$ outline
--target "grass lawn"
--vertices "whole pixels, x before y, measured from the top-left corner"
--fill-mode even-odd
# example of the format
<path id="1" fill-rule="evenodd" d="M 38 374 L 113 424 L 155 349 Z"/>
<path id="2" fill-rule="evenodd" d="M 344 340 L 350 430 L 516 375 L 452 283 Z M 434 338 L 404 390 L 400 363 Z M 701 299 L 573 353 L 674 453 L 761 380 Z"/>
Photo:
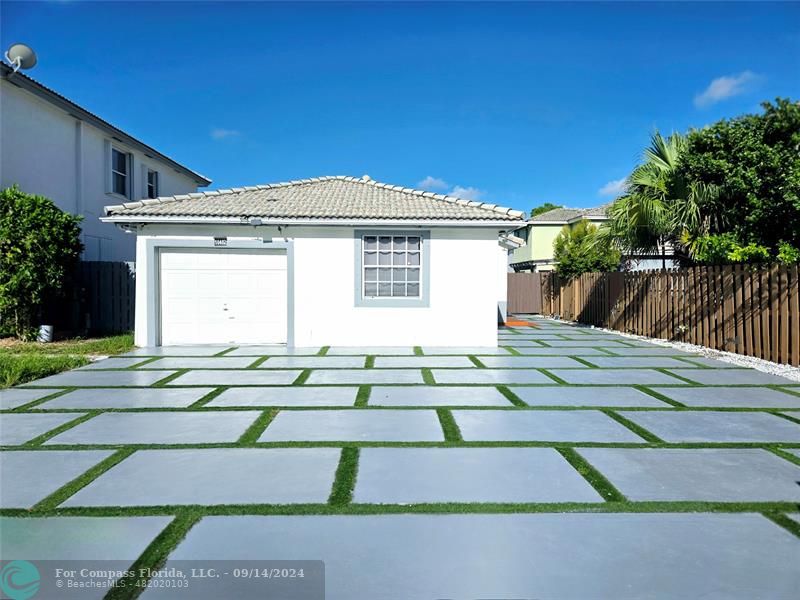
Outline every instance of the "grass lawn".
<path id="1" fill-rule="evenodd" d="M 88 364 L 90 356 L 103 355 L 111 355 L 125 352 L 133 348 L 133 335 L 131 333 L 99 338 L 82 339 L 78 338 L 49 343 L 23 342 L 8 340 L 0 340 L 0 388 L 5 388 L 20 384 Z"/>

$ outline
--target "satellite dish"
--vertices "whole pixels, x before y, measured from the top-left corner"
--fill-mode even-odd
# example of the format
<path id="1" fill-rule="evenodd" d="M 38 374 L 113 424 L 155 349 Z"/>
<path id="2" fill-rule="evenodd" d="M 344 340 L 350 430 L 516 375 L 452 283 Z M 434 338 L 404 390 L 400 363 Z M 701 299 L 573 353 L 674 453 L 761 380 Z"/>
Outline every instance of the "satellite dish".
<path id="1" fill-rule="evenodd" d="M 25 70 L 33 68 L 37 62 L 37 57 L 32 48 L 24 44 L 17 43 L 11 45 L 5 54 L 5 57 L 14 68 L 14 72 L 15 72 L 21 69 Z"/>

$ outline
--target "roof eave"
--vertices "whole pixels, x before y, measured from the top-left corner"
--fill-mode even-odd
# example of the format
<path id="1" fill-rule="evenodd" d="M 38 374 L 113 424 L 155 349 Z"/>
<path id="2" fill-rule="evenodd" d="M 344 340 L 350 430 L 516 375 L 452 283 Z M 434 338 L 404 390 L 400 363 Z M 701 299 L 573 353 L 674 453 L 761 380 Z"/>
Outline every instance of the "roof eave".
<path id="1" fill-rule="evenodd" d="M 192 179 L 201 187 L 210 185 L 212 180 L 188 168 L 121 130 L 42 84 L 19 72 L 15 72 L 6 64 L 0 61 L 0 71 L 3 79 L 14 85 L 31 93 L 81 120 L 86 122 L 115 137 L 120 141 L 167 164 L 177 171 Z"/>
<path id="2" fill-rule="evenodd" d="M 278 218 L 253 217 L 259 219 L 261 226 L 280 225 L 327 226 L 331 225 L 340 226 L 381 226 L 404 227 L 496 227 L 510 230 L 517 229 L 523 221 L 508 220 L 458 219 L 361 219 L 346 218 L 344 219 Z M 102 222 L 124 224 L 171 224 L 194 225 L 243 225 L 252 226 L 248 217 L 213 217 L 191 216 L 125 215 L 111 215 L 99 218 Z"/>

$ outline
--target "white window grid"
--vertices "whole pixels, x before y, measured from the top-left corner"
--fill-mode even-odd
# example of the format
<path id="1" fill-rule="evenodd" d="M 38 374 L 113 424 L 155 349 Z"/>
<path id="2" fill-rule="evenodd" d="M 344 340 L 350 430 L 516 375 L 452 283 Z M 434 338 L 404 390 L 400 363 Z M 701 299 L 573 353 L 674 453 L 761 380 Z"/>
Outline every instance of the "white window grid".
<path id="1" fill-rule="evenodd" d="M 369 234 L 362 236 L 362 294 L 364 298 L 403 298 L 418 299 L 422 297 L 422 237 L 418 235 L 391 235 Z"/>

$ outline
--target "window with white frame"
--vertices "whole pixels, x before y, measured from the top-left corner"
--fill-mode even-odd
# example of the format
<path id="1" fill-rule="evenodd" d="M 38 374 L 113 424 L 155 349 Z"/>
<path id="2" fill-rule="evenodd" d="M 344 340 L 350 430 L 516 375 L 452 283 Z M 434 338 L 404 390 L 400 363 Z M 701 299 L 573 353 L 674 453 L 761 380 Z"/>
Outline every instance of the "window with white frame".
<path id="1" fill-rule="evenodd" d="M 423 263 L 422 256 L 423 248 L 421 235 L 368 235 L 362 235 L 362 298 L 420 298 L 422 294 L 421 286 L 422 282 L 421 272 Z"/>
<path id="2" fill-rule="evenodd" d="M 147 197 L 153 199 L 159 197 L 159 173 L 156 171 L 148 169 L 147 172 L 147 182 L 146 180 L 147 187 L 146 191 L 147 193 Z"/>
<path id="3" fill-rule="evenodd" d="M 116 194 L 130 198 L 130 154 L 121 151 L 112 147 L 111 152 L 111 191 Z"/>

